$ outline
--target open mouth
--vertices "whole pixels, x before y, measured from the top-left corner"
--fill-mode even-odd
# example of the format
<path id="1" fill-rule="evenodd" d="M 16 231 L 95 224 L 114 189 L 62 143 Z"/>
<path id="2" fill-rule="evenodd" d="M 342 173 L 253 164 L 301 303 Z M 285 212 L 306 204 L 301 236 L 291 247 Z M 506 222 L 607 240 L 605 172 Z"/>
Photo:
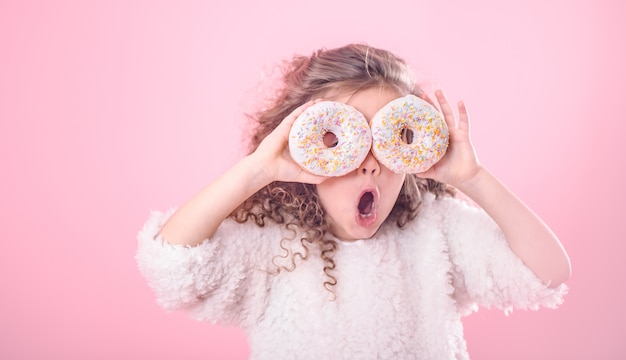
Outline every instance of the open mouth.
<path id="1" fill-rule="evenodd" d="M 363 194 L 360 198 L 358 205 L 359 217 L 371 217 L 374 212 L 374 196 L 373 192 L 369 191 Z"/>

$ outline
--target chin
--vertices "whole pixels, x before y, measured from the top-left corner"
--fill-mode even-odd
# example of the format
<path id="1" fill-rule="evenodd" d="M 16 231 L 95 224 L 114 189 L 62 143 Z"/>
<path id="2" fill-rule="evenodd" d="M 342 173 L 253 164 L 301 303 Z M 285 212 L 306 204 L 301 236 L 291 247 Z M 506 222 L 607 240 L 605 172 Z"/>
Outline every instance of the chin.
<path id="1" fill-rule="evenodd" d="M 353 231 L 346 232 L 344 236 L 337 236 L 340 240 L 349 242 L 359 240 L 365 240 L 370 239 L 375 236 L 379 229 L 381 225 L 375 225 L 377 226 L 372 226 L 368 228 L 359 227 L 358 229 L 353 229 Z"/>

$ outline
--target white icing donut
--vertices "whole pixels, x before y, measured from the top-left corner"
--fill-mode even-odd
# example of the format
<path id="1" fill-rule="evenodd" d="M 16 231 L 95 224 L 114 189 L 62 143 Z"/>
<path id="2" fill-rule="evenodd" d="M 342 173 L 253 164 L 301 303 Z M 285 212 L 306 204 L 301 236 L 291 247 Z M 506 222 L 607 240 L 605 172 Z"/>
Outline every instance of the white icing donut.
<path id="1" fill-rule="evenodd" d="M 419 173 L 427 170 L 444 156 L 448 146 L 449 138 L 448 129 L 442 114 L 429 103 L 414 95 L 409 95 L 392 101 L 379 110 L 373 118 L 371 124 L 373 143 L 372 150 L 376 158 L 389 169 L 397 173 Z"/>
<path id="2" fill-rule="evenodd" d="M 295 121 L 291 128 L 289 136 L 289 148 L 292 158 L 306 170 L 316 175 L 327 176 L 341 176 L 357 168 L 364 160 L 371 148 L 372 141 L 370 128 L 364 116 L 351 106 L 342 103 L 330 101 L 323 101 L 307 108 Z M 334 134 L 336 138 L 336 144 L 325 144 L 324 137 Z"/>

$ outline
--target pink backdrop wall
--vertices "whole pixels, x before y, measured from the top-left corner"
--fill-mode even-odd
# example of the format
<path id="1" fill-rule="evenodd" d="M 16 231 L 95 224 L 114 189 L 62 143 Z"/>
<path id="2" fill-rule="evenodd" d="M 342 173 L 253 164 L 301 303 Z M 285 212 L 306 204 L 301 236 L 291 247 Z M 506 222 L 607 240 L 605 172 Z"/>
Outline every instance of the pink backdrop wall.
<path id="1" fill-rule="evenodd" d="M 96 359 L 127 358 L 246 359 L 248 351 L 242 331 L 195 322 L 178 313 L 167 314 L 156 306 L 153 294 L 139 274 L 133 258 L 136 247 L 135 235 L 152 209 L 165 209 L 181 203 L 238 158 L 244 111 L 249 110 L 262 72 L 283 57 L 354 41 L 391 49 L 411 62 L 424 80 L 445 88 L 452 100 L 465 99 L 472 113 L 474 142 L 482 161 L 533 207 L 554 229 L 570 253 L 574 270 L 565 304 L 557 311 L 515 312 L 507 318 L 499 311 L 484 309 L 465 320 L 469 352 L 476 359 L 614 359 L 624 355 L 624 260 L 626 207 L 624 151 L 626 63 L 624 5 L 616 0 L 506 2 L 497 0 L 451 1 L 326 1 L 306 2 L 273 0 L 256 2 L 162 1 L 0 1 L 0 359 Z"/>

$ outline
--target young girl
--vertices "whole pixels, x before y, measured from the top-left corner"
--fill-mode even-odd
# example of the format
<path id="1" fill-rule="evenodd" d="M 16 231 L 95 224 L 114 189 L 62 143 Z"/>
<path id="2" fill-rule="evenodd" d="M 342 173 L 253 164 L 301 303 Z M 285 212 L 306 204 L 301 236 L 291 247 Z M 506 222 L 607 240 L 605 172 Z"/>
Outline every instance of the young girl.
<path id="1" fill-rule="evenodd" d="M 328 177 L 310 174 L 294 161 L 289 151 L 289 131 L 298 116 L 321 99 L 350 105 L 370 121 L 376 112 L 391 101 L 411 93 L 433 103 L 415 84 L 404 61 L 387 51 L 363 45 L 350 45 L 335 49 L 321 50 L 308 57 L 296 57 L 286 66 L 282 87 L 272 105 L 255 115 L 256 125 L 250 153 L 174 212 L 153 213 L 139 234 L 138 264 L 164 309 L 184 309 L 197 319 L 213 323 L 240 326 L 247 331 L 252 359 L 465 359 L 469 357 L 463 335 L 461 317 L 481 306 L 494 306 L 506 310 L 558 306 L 562 301 L 570 271 L 569 257 L 551 230 L 479 162 L 470 140 L 468 111 L 460 101 L 457 120 L 442 91 L 434 92 L 449 131 L 449 145 L 443 158 L 426 171 L 415 175 L 391 172 L 370 151 L 358 168 L 343 176 Z M 473 205 L 455 195 L 456 190 L 471 198 Z"/>

